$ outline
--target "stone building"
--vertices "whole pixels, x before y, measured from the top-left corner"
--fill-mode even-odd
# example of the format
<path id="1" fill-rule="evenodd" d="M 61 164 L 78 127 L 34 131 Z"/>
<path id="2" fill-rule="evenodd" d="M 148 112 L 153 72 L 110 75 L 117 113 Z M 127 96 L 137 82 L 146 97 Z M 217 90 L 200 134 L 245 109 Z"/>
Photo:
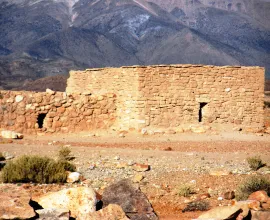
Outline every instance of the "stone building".
<path id="1" fill-rule="evenodd" d="M 57 132 L 71 132 L 113 128 L 117 130 L 138 130 L 144 129 L 151 130 L 188 130 L 195 126 L 206 126 L 221 130 L 232 129 L 236 127 L 252 131 L 262 129 L 264 122 L 263 112 L 264 102 L 264 68 L 256 67 L 226 67 L 194 65 L 160 65 L 158 66 L 137 66 L 116 68 L 90 69 L 83 71 L 71 71 L 67 84 L 66 92 L 58 92 L 48 91 L 44 93 L 20 91 L 0 91 L 0 128 L 29 133 L 34 133 L 38 131 Z"/>
<path id="2" fill-rule="evenodd" d="M 116 120 L 114 125 L 120 129 L 125 129 L 134 128 L 139 130 L 143 128 L 175 128 L 182 127 L 187 128 L 201 124 L 213 126 L 219 129 L 232 128 L 236 126 L 247 129 L 262 129 L 264 120 L 263 114 L 264 100 L 264 76 L 265 72 L 264 68 L 256 67 L 211 66 L 195 65 L 160 65 L 158 66 L 136 66 L 116 68 L 92 69 L 88 69 L 84 71 L 71 71 L 66 90 L 67 93 L 90 93 L 97 94 L 112 93 L 116 94 Z"/>

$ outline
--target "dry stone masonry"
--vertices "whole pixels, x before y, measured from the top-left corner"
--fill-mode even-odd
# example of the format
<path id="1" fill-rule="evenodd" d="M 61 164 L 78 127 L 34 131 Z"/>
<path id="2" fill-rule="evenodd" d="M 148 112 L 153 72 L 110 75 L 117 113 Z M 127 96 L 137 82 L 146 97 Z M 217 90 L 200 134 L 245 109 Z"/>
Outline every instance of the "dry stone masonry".
<path id="1" fill-rule="evenodd" d="M 71 71 L 67 84 L 66 92 L 54 92 L 49 90 L 43 93 L 20 91 L 0 91 L 0 128 L 23 132 L 34 133 L 38 131 L 55 132 L 69 132 L 113 128 L 117 130 L 146 130 L 171 129 L 175 131 L 187 130 L 194 126 L 207 126 L 220 130 L 238 128 L 254 131 L 262 129 L 264 121 L 263 115 L 264 99 L 264 68 L 258 67 L 207 66 L 197 65 L 161 65 L 157 66 L 136 66 L 116 68 L 90 69 L 83 71 Z"/>
<path id="2" fill-rule="evenodd" d="M 0 91 L 1 96 L 0 99 L 0 127 L 5 129 L 28 133 L 34 133 L 38 131 L 55 132 L 71 132 L 95 129 L 105 129 L 110 127 L 113 123 L 115 119 L 115 96 L 111 94 L 95 96 L 93 95 L 82 95 L 68 94 L 61 92 L 33 92 L 19 91 L 21 92 L 13 91 Z"/>
<path id="3" fill-rule="evenodd" d="M 116 94 L 116 120 L 114 125 L 120 129 L 128 129 L 133 128 L 137 129 L 150 128 L 184 128 L 200 124 L 207 124 L 221 129 L 239 127 L 244 129 L 257 130 L 263 127 L 264 76 L 265 72 L 264 68 L 256 67 L 209 66 L 195 65 L 161 65 L 157 66 L 138 66 L 115 68 L 93 69 L 88 69 L 84 71 L 71 71 L 66 90 L 68 94 L 85 92 L 101 94 L 110 92 Z"/>

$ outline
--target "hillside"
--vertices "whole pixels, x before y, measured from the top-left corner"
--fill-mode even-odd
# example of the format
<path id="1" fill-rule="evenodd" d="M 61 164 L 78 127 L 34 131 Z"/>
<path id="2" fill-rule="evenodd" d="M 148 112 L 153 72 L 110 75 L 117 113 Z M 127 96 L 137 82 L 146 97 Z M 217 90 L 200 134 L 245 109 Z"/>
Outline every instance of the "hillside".
<path id="1" fill-rule="evenodd" d="M 67 74 L 70 69 L 83 69 L 92 67 L 183 63 L 223 65 L 258 65 L 267 67 L 267 77 L 270 78 L 270 34 L 269 15 L 267 11 L 270 7 L 270 1 L 266 0 L 251 1 L 243 0 L 238 0 L 233 3 L 224 4 L 220 1 L 198 0 L 189 1 L 179 0 L 162 1 L 157 0 L 31 0 L 0 0 L 0 89 L 19 89 L 26 82 L 48 76 L 63 74 Z"/>

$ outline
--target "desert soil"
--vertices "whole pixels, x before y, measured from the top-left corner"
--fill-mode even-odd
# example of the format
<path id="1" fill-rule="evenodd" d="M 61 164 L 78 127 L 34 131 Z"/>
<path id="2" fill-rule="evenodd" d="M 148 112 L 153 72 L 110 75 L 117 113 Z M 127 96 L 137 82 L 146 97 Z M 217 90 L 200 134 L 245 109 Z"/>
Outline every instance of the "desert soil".
<path id="1" fill-rule="evenodd" d="M 130 165 L 134 163 L 150 164 L 150 171 L 143 172 L 144 179 L 139 183 L 141 189 L 148 197 L 155 211 L 161 219 L 177 219 L 186 220 L 198 217 L 201 211 L 181 213 L 187 202 L 204 193 L 211 192 L 211 197 L 206 200 L 210 203 L 210 207 L 221 205 L 226 205 L 231 202 L 227 200 L 217 200 L 224 192 L 235 190 L 239 184 L 252 175 L 263 175 L 270 179 L 270 174 L 265 174 L 265 168 L 256 172 L 251 171 L 246 160 L 249 157 L 259 155 L 266 164 L 270 165 L 270 135 L 265 134 L 261 136 L 254 134 L 244 134 L 240 132 L 216 134 L 194 134 L 190 133 L 170 135 L 145 136 L 129 133 L 122 137 L 113 132 L 89 133 L 48 135 L 26 136 L 21 140 L 15 140 L 10 143 L 4 140 L 0 141 L 0 152 L 7 151 L 16 157 L 22 155 L 44 155 L 55 157 L 61 146 L 69 146 L 75 158 L 74 163 L 87 180 L 83 183 L 93 186 L 101 195 L 104 188 L 113 182 L 125 178 L 132 178 L 140 172 L 133 171 Z M 70 184 L 60 185 L 42 185 L 24 184 L 25 188 L 34 196 L 57 190 L 61 188 L 70 187 Z M 178 189 L 182 184 L 190 184 L 196 192 L 191 197 L 187 198 L 177 195 Z M 220 171 L 227 175 L 209 175 L 215 171 Z"/>

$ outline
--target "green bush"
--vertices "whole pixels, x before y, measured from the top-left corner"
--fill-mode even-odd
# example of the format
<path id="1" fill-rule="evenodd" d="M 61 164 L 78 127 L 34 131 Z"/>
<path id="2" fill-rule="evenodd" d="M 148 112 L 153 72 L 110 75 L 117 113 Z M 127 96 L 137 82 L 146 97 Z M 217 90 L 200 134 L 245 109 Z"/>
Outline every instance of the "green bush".
<path id="1" fill-rule="evenodd" d="M 194 193 L 194 191 L 192 187 L 188 185 L 183 185 L 179 187 L 178 191 L 178 195 L 181 196 L 187 197 Z"/>
<path id="2" fill-rule="evenodd" d="M 194 201 L 187 204 L 187 207 L 182 210 L 182 212 L 198 211 L 204 211 L 209 210 L 209 206 L 210 207 L 208 202 L 207 201 L 203 201 L 204 200 L 200 201 Z"/>
<path id="3" fill-rule="evenodd" d="M 70 161 L 74 159 L 74 156 L 71 155 L 71 151 L 69 147 L 61 147 L 61 148 L 58 153 L 58 159 L 61 160 Z"/>
<path id="4" fill-rule="evenodd" d="M 16 183 L 20 182 L 25 183 L 29 182 L 38 183 L 61 183 L 66 181 L 67 175 L 67 170 L 72 172 L 76 170 L 75 166 L 66 161 L 56 161 L 52 159 L 47 157 L 33 156 L 22 156 L 16 160 L 8 162 L 2 171 L 2 181 L 5 183 Z"/>
<path id="5" fill-rule="evenodd" d="M 240 185 L 236 191 L 236 200 L 240 201 L 241 200 L 246 200 L 250 194 L 257 191 L 262 190 L 266 191 L 268 194 L 269 196 L 270 192 L 270 181 L 263 177 L 253 176 L 249 178 L 246 181 Z"/>
<path id="6" fill-rule="evenodd" d="M 256 157 L 251 157 L 247 158 L 247 163 L 248 161 L 249 166 L 252 170 L 256 171 L 265 165 L 262 161 L 260 157 L 258 156 L 254 156 Z"/>

